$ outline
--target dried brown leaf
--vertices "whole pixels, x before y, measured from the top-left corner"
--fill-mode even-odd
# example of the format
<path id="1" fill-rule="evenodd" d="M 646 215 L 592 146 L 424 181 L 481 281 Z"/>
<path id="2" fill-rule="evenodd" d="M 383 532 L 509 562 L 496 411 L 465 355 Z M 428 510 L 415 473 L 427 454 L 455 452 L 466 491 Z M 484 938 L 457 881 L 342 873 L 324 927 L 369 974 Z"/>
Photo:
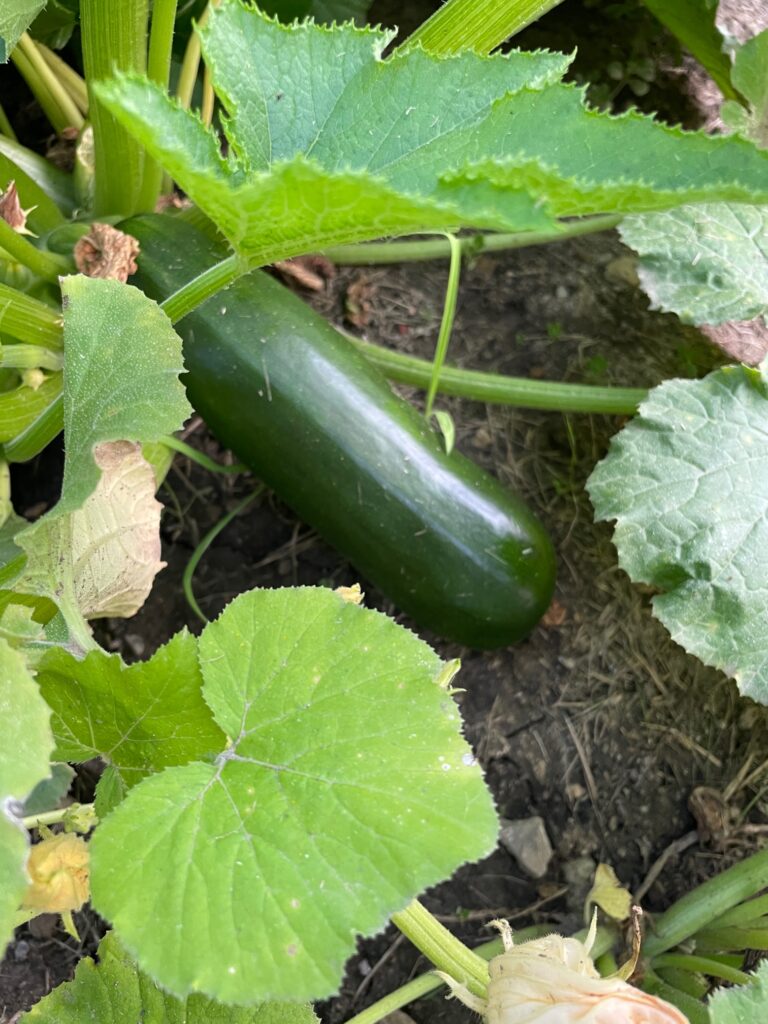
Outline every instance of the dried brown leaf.
<path id="1" fill-rule="evenodd" d="M 74 246 L 74 256 L 77 269 L 88 277 L 117 280 L 123 283 L 137 270 L 136 257 L 139 252 L 139 243 L 135 238 L 109 225 L 96 222 L 92 224 L 90 233 L 82 237 Z"/>

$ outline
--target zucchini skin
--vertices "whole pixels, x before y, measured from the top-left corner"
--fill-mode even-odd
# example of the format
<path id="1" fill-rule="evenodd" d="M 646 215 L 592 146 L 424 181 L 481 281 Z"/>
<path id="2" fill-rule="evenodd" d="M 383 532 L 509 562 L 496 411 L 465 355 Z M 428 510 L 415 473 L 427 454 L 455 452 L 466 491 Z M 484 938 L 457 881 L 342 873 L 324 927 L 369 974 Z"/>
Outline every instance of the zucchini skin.
<path id="1" fill-rule="evenodd" d="M 486 472 L 459 454 L 446 455 L 441 440 L 412 406 L 394 394 L 385 379 L 330 324 L 270 276 L 256 270 L 216 295 L 175 326 L 183 339 L 188 397 L 216 436 L 378 588 L 419 625 L 443 637 L 476 648 L 496 648 L 522 639 L 535 625 L 550 603 L 555 583 L 555 555 L 547 532 L 525 504 Z M 152 298 L 162 300 L 228 253 L 191 225 L 170 216 L 146 215 L 122 226 L 140 242 L 139 273 L 133 280 Z"/>

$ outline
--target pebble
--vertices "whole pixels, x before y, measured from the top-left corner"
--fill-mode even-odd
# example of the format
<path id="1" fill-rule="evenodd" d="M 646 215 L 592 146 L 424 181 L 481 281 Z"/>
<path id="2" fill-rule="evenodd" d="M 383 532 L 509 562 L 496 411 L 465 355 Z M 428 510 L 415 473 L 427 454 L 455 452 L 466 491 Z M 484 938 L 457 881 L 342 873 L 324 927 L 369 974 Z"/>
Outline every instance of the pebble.
<path id="1" fill-rule="evenodd" d="M 533 879 L 541 879 L 546 875 L 553 853 L 552 848 L 543 819 L 537 815 L 529 818 L 514 820 L 502 819 L 499 839 L 500 845 L 510 853 L 524 872 Z"/>

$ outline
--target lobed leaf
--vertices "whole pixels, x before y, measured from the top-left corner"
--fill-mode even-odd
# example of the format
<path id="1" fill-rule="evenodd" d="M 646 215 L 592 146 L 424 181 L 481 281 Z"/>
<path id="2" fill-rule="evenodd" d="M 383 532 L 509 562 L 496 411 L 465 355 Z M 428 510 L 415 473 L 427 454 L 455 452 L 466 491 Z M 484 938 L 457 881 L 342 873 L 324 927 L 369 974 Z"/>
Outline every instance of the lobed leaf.
<path id="1" fill-rule="evenodd" d="M 708 1005 L 711 1024 L 761 1024 L 766 1018 L 768 1011 L 768 961 L 763 960 L 759 965 L 754 975 L 752 984 L 726 988 L 717 989 L 710 998 Z"/>
<path id="2" fill-rule="evenodd" d="M 609 453 L 590 476 L 587 486 L 599 520 L 617 519 L 614 537 L 621 565 L 634 580 L 658 587 L 664 592 L 653 599 L 653 610 L 677 642 L 704 661 L 734 676 L 743 694 L 768 704 L 768 522 L 764 514 L 768 501 L 768 360 L 755 370 L 742 366 L 723 368 L 698 381 L 669 380 L 652 391 L 635 418 L 614 438 Z"/>
<path id="3" fill-rule="evenodd" d="M 198 762 L 164 771 L 141 782 L 101 824 L 91 844 L 93 905 L 113 922 L 120 938 L 159 984 L 180 996 L 199 990 L 224 1001 L 246 1003 L 269 998 L 309 999 L 334 992 L 357 933 L 372 934 L 425 887 L 443 878 L 466 860 L 479 858 L 493 848 L 498 825 L 479 768 L 460 734 L 459 716 L 451 696 L 435 682 L 443 663 L 423 642 L 379 613 L 366 610 L 325 589 L 253 591 L 238 597 L 198 640 L 205 699 L 229 741 L 213 764 Z"/>
<path id="4" fill-rule="evenodd" d="M 222 122 L 229 144 L 229 159 L 221 158 L 217 136 L 143 78 L 123 77 L 98 85 L 99 97 L 221 229 L 234 246 L 256 264 L 344 242 L 395 234 L 469 226 L 505 230 L 555 230 L 552 216 L 662 209 L 697 200 L 768 201 L 768 156 L 740 138 L 715 138 L 666 127 L 634 112 L 617 118 L 586 108 L 583 91 L 558 82 L 570 59 L 560 54 L 514 52 L 487 57 L 471 52 L 439 57 L 416 48 L 381 59 L 390 36 L 380 30 L 279 24 L 237 0 L 228 0 L 214 8 L 201 38 L 213 84 L 224 110 Z"/>
<path id="5" fill-rule="evenodd" d="M 57 758 L 80 763 L 94 757 L 102 757 L 119 777 L 110 781 L 124 792 L 152 772 L 210 757 L 224 749 L 226 739 L 202 697 L 202 679 L 197 656 L 197 640 L 184 630 L 146 661 L 127 666 L 118 655 L 95 649 L 79 660 L 60 647 L 48 651 L 38 666 L 38 685 L 53 713 L 52 724 Z"/>
<path id="6" fill-rule="evenodd" d="M 140 970 L 121 946 L 113 933 L 108 933 L 98 947 L 98 964 L 88 957 L 79 961 L 73 981 L 60 985 L 23 1015 L 19 1020 L 33 1024 L 82 1024 L 86 1021 L 96 1021 L 100 1024 L 178 1024 L 317 1024 L 317 1019 L 309 1006 L 293 1003 L 267 1003 L 247 1009 L 221 1005 L 201 995 L 196 995 L 180 1000 L 165 992 Z"/>
<path id="7" fill-rule="evenodd" d="M 49 722 L 50 712 L 41 696 L 21 654 L 13 650 L 4 640 L 0 639 L 0 952 L 4 949 L 13 931 L 15 915 L 28 883 L 25 868 L 29 845 L 28 835 L 21 822 L 23 802 L 39 783 L 49 777 L 53 738 Z"/>
<path id="8" fill-rule="evenodd" d="M 622 240 L 640 254 L 639 273 L 640 279 L 655 308 L 675 313 L 686 323 L 717 324 L 732 320 L 745 320 L 768 314 L 768 206 L 725 204 L 688 205 L 665 213 L 626 217 L 619 228 Z"/>

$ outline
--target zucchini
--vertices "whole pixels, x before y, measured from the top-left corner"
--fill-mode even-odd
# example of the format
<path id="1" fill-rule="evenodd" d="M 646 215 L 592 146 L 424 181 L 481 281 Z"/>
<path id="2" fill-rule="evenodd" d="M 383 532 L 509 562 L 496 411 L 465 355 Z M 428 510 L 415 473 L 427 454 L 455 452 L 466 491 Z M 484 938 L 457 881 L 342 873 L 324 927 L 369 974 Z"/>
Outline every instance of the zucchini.
<path id="1" fill-rule="evenodd" d="M 446 455 L 441 442 L 414 408 L 393 393 L 386 381 L 339 332 L 268 274 L 256 271 L 224 290 L 176 325 L 183 340 L 189 399 L 217 437 L 355 566 L 357 570 L 419 624 L 448 639 L 481 649 L 510 644 L 529 632 L 549 605 L 554 585 L 554 553 L 546 531 L 523 502 L 472 462 L 458 454 Z M 134 280 L 151 298 L 163 299 L 227 254 L 225 250 L 189 224 L 170 216 L 146 215 L 122 226 L 140 242 L 139 273 Z"/>

